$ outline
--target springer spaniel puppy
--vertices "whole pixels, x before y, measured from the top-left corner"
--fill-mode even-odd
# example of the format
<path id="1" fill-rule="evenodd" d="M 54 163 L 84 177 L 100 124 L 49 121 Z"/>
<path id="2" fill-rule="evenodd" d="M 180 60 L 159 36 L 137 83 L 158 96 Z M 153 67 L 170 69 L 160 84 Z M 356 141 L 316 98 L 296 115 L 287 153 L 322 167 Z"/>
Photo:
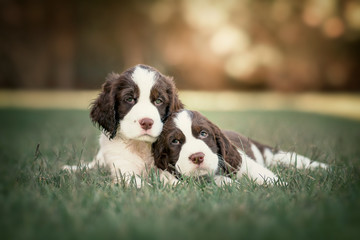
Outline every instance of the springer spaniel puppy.
<path id="1" fill-rule="evenodd" d="M 78 166 L 64 166 L 63 169 L 72 170 L 76 170 L 80 167 L 92 168 L 98 164 L 102 166 L 110 167 L 113 180 L 117 182 L 120 178 L 125 180 L 127 184 L 134 177 L 138 187 L 142 186 L 142 182 L 140 176 L 145 176 L 149 169 L 154 166 L 154 162 L 151 151 L 151 144 L 156 141 L 162 130 L 165 120 L 174 112 L 179 111 L 184 106 L 178 98 L 177 91 L 172 78 L 165 76 L 155 69 L 151 67 L 143 65 L 138 65 L 125 71 L 121 74 L 112 73 L 107 78 L 102 87 L 102 91 L 98 97 L 93 103 L 91 110 L 90 116 L 93 122 L 100 127 L 103 131 L 100 137 L 100 148 L 98 153 L 92 162 Z"/>
<path id="2" fill-rule="evenodd" d="M 327 164 L 312 161 L 305 157 L 295 153 L 276 151 L 272 148 L 261 144 L 231 131 L 223 131 L 198 112 L 186 110 L 183 110 L 172 115 L 165 124 L 162 133 L 154 144 L 152 149 L 156 166 L 161 169 L 169 171 L 178 178 L 182 176 L 194 176 L 198 177 L 206 175 L 214 175 L 215 182 L 219 185 L 233 181 L 225 176 L 231 173 L 235 174 L 238 179 L 245 174 L 250 178 L 261 184 L 266 182 L 273 183 L 277 181 L 277 176 L 266 167 L 274 165 L 279 163 L 287 165 L 294 165 L 298 168 L 311 168 L 318 167 L 327 168 Z"/>

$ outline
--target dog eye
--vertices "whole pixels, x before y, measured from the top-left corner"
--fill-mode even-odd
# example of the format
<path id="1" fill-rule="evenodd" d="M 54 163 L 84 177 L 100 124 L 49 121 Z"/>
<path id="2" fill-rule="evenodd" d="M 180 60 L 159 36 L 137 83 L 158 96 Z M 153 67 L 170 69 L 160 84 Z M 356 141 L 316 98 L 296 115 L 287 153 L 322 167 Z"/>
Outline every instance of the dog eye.
<path id="1" fill-rule="evenodd" d="M 171 142 L 172 145 L 179 145 L 180 143 L 181 142 L 177 139 L 173 139 Z"/>
<path id="2" fill-rule="evenodd" d="M 163 104 L 163 100 L 160 98 L 159 98 L 155 100 L 154 103 L 156 106 L 159 106 Z"/>
<path id="3" fill-rule="evenodd" d="M 127 97 L 126 99 L 125 97 L 125 101 L 128 103 L 133 104 L 135 103 L 135 98 L 131 97 Z"/>
<path id="4" fill-rule="evenodd" d="M 199 137 L 201 138 L 205 138 L 209 135 L 208 134 L 206 131 L 202 130 L 201 132 L 200 130 Z"/>

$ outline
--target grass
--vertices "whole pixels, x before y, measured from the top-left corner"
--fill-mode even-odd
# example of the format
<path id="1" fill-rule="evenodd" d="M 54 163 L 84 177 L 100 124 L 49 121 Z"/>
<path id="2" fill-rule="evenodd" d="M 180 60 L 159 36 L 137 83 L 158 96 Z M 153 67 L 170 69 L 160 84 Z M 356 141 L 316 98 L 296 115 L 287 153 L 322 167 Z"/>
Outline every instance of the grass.
<path id="1" fill-rule="evenodd" d="M 138 239 L 308 239 L 358 239 L 360 223 L 360 122 L 326 116 L 293 112 L 204 112 L 208 117 L 223 128 L 235 130 L 267 144 L 276 145 L 286 150 L 294 150 L 323 162 L 331 163 L 333 167 L 328 171 L 301 171 L 279 167 L 274 170 L 290 185 L 269 187 L 256 185 L 246 179 L 241 180 L 239 184 L 219 188 L 211 184 L 192 182 L 175 187 L 163 186 L 154 179 L 152 187 L 147 186 L 139 190 L 132 187 L 112 186 L 108 171 L 104 168 L 70 174 L 59 170 L 63 164 L 77 164 L 81 158 L 90 161 L 98 149 L 97 140 L 98 131 L 90 122 L 87 111 L 4 109 L 0 109 L 0 239 L 123 239 L 127 238 Z"/>

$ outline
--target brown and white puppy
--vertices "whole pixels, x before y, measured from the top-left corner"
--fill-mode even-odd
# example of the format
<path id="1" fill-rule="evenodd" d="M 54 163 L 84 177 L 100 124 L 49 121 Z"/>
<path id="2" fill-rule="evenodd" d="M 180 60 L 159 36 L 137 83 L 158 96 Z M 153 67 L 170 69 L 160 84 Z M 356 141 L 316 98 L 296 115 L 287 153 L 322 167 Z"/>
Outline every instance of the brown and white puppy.
<path id="1" fill-rule="evenodd" d="M 174 176 L 192 176 L 215 175 L 215 182 L 219 184 L 231 182 L 230 178 L 224 177 L 231 172 L 239 178 L 245 174 L 260 184 L 266 181 L 270 183 L 277 181 L 277 176 L 265 167 L 280 163 L 288 165 L 296 164 L 297 168 L 327 167 L 327 165 L 322 163 L 314 162 L 307 158 L 298 154 L 279 151 L 274 151 L 273 148 L 263 145 L 234 132 L 221 130 L 214 124 L 198 112 L 186 110 L 183 110 L 172 115 L 165 124 L 162 133 L 153 145 L 153 153 L 156 166 L 161 169 L 166 170 L 174 174 Z"/>
<path id="2" fill-rule="evenodd" d="M 84 167 L 91 168 L 98 165 L 110 167 L 114 181 L 118 181 L 120 174 L 128 183 L 134 175 L 138 188 L 143 184 L 139 176 L 144 176 L 154 164 L 153 158 L 151 152 L 151 144 L 155 141 L 162 131 L 164 122 L 171 113 L 178 111 L 184 107 L 178 98 L 177 91 L 172 78 L 165 76 L 155 69 L 145 65 L 138 65 L 125 71 L 121 74 L 110 73 L 102 87 L 102 91 L 92 106 L 90 116 L 93 122 L 101 128 L 103 132 L 100 136 L 100 149 L 95 159 L 89 164 L 80 165 L 79 167 Z M 79 166 L 64 166 L 63 169 L 73 170 L 77 170 Z"/>

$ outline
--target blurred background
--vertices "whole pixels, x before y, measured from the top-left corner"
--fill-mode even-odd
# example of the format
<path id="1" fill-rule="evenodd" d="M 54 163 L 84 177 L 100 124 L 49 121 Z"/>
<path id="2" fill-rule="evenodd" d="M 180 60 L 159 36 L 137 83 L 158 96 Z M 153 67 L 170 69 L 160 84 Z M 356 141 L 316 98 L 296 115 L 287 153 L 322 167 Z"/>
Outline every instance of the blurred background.
<path id="1" fill-rule="evenodd" d="M 0 0 L 0 89 L 99 89 L 107 74 L 112 71 L 121 72 L 127 68 L 139 63 L 144 63 L 155 67 L 166 74 L 174 76 L 179 90 L 275 90 L 285 92 L 308 91 L 360 91 L 360 1 L 350 0 L 313 0 L 299 1 L 277 0 L 227 0 L 223 1 L 207 0 L 153 0 L 149 1 L 79 0 L 48 1 L 44 0 Z"/>

